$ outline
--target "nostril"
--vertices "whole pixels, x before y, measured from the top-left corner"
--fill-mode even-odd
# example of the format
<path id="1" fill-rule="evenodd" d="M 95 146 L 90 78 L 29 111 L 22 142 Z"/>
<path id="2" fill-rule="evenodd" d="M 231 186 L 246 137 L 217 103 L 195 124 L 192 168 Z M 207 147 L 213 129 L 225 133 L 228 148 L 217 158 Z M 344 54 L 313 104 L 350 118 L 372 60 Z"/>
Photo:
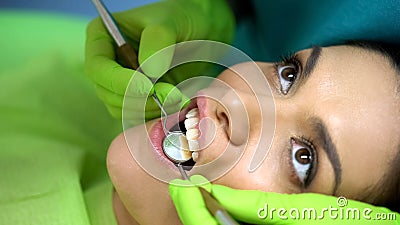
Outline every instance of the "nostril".
<path id="1" fill-rule="evenodd" d="M 217 115 L 220 120 L 226 125 L 226 131 L 230 139 L 231 143 L 237 146 L 241 145 L 246 143 L 249 133 L 250 126 L 249 121 L 249 116 L 244 103 L 241 98 L 238 94 L 238 92 L 232 91 L 228 91 L 221 100 L 223 107 L 220 107 Z"/>
<path id="2" fill-rule="evenodd" d="M 225 128 L 229 128 L 229 118 L 227 113 L 226 112 L 226 111 L 219 109 L 217 109 L 217 119 L 219 120 L 220 124 L 222 124 Z"/>

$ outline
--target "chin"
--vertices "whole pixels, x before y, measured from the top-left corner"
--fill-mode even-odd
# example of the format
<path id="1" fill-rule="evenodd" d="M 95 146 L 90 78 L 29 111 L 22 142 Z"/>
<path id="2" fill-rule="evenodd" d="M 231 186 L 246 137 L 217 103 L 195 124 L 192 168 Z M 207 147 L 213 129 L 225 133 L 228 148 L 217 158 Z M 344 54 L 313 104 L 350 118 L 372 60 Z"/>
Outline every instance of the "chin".
<path id="1" fill-rule="evenodd" d="M 171 171 L 170 176 L 178 177 L 178 172 L 169 168 L 174 165 L 172 165 L 160 157 L 153 147 L 150 141 L 143 141 L 149 137 L 143 137 L 143 131 L 156 125 L 158 121 L 153 121 L 149 123 L 129 129 L 115 138 L 109 148 L 107 158 L 107 166 L 109 175 L 117 194 L 116 198 L 120 199 L 124 207 L 123 210 L 119 207 L 113 207 L 118 221 L 131 221 L 131 218 L 125 218 L 130 216 L 139 224 L 181 224 L 172 201 L 169 196 L 168 189 L 168 183 L 153 176 L 146 171 L 143 167 L 132 155 L 130 148 L 134 147 L 149 154 L 145 154 L 150 161 L 156 163 L 155 167 L 161 168 L 165 171 Z M 128 137 L 132 137 L 132 140 L 126 141 Z M 121 213 L 125 210 L 129 213 Z"/>

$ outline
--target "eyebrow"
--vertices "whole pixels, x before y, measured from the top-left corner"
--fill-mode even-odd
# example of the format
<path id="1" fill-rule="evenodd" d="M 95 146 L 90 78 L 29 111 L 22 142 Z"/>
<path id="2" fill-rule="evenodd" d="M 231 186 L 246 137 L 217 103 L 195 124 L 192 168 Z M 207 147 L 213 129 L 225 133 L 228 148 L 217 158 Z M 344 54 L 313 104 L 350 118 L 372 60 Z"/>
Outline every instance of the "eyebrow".
<path id="1" fill-rule="evenodd" d="M 312 124 L 313 130 L 315 130 L 317 135 L 317 139 L 321 141 L 322 148 L 326 153 L 331 164 L 334 170 L 335 182 L 333 190 L 333 194 L 335 194 L 341 182 L 342 173 L 341 164 L 337 151 L 335 144 L 332 140 L 327 128 L 323 121 L 319 118 L 312 118 Z M 310 54 L 307 59 L 306 64 L 301 76 L 301 83 L 305 83 L 312 73 L 316 66 L 320 57 L 323 49 L 319 46 L 313 46 Z"/>
<path id="2" fill-rule="evenodd" d="M 303 79 L 306 80 L 310 75 L 316 66 L 319 58 L 321 54 L 322 50 L 323 49 L 319 46 L 314 46 L 312 47 L 312 51 L 311 53 L 307 59 L 306 63 L 305 68 L 302 74 Z"/>
<path id="3" fill-rule="evenodd" d="M 327 128 L 323 121 L 319 118 L 315 117 L 311 119 L 311 125 L 313 129 L 316 133 L 317 134 L 317 138 L 321 143 L 322 148 L 326 153 L 331 164 L 333 168 L 335 177 L 335 183 L 333 191 L 333 194 L 335 194 L 339 185 L 341 182 L 342 173 L 341 164 L 337 151 L 336 147 L 333 141 L 332 140 Z"/>

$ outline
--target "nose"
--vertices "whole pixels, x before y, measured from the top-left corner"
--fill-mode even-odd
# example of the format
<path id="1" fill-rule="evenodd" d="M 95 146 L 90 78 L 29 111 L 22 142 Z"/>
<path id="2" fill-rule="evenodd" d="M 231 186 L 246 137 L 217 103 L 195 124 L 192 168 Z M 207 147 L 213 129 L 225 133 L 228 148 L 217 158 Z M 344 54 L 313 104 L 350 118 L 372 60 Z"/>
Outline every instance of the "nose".
<path id="1" fill-rule="evenodd" d="M 199 123 L 200 136 L 199 143 L 202 149 L 208 147 L 212 142 L 217 150 L 208 151 L 204 160 L 207 164 L 211 162 L 213 170 L 218 171 L 217 167 L 225 165 L 231 166 L 240 159 L 243 154 L 247 155 L 244 159 L 248 160 L 248 168 L 249 172 L 254 172 L 262 163 L 266 157 L 270 148 L 274 134 L 275 128 L 275 106 L 273 96 L 267 78 L 256 63 L 250 62 L 236 65 L 224 71 L 212 82 L 210 86 L 198 93 L 197 103 L 201 113 L 203 115 Z M 213 142 L 221 137 L 221 142 Z M 226 144 L 225 138 L 228 139 Z"/>
<path id="2" fill-rule="evenodd" d="M 253 154 L 249 167 L 250 171 L 255 170 L 262 162 L 265 158 L 267 154 L 273 138 L 275 126 L 275 105 L 268 82 L 261 70 L 256 70 L 254 65 L 249 66 L 245 64 L 239 65 L 234 70 L 225 72 L 218 77 L 226 85 L 218 90 L 224 93 L 221 97 L 216 108 L 216 115 L 219 122 L 226 124 L 225 128 L 232 144 L 236 146 L 241 146 L 251 144 L 252 148 L 249 154 Z"/>
<path id="3" fill-rule="evenodd" d="M 216 107 L 216 116 L 220 123 L 226 124 L 225 128 L 230 138 L 231 143 L 237 146 L 247 144 L 250 138 L 252 140 L 256 140 L 261 138 L 263 131 L 274 129 L 275 121 L 275 109 L 273 99 L 270 95 L 260 94 L 252 92 L 248 92 L 240 90 L 231 89 L 226 91 Z"/>
<path id="4" fill-rule="evenodd" d="M 250 135 L 251 125 L 255 125 L 254 121 L 260 121 L 260 117 L 258 108 L 255 103 L 255 99 L 251 98 L 253 97 L 247 93 L 240 92 L 233 90 L 228 90 L 222 98 L 217 107 L 216 110 L 217 119 L 222 123 L 226 123 L 225 129 L 230 139 L 231 143 L 237 146 L 242 145 L 246 143 Z"/>
<path id="5" fill-rule="evenodd" d="M 257 139 L 255 135 L 260 139 L 265 130 L 272 134 L 275 127 L 275 107 L 274 102 L 268 82 L 265 76 L 255 63 L 244 63 L 236 66 L 231 69 L 224 72 L 219 77 L 220 83 L 212 85 L 218 87 L 219 91 L 223 93 L 217 106 L 216 113 L 218 120 L 223 123 L 227 123 L 226 129 L 229 134 L 231 141 L 234 145 L 242 145 L 247 143 L 249 139 Z"/>

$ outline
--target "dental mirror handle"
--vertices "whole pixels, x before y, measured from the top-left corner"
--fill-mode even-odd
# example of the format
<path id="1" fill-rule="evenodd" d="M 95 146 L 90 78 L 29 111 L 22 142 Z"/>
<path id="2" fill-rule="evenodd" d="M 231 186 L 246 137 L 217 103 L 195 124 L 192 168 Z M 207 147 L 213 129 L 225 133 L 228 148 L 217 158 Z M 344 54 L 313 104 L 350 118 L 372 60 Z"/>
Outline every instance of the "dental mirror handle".
<path id="1" fill-rule="evenodd" d="M 117 55 L 121 60 L 120 62 L 124 67 L 132 69 L 137 70 L 138 66 L 138 59 L 134 50 L 133 51 L 133 47 L 128 43 L 125 43 L 117 48 Z"/>
<path id="2" fill-rule="evenodd" d="M 101 0 L 92 0 L 92 1 L 96 8 L 106 28 L 110 34 L 113 38 L 118 47 L 117 51 L 117 55 L 121 58 L 121 64 L 125 67 L 137 70 L 138 66 L 138 61 L 137 56 L 131 45 L 126 41 L 122 33 L 116 23 L 114 18 L 104 5 Z"/>
<path id="3" fill-rule="evenodd" d="M 229 214 L 219 203 L 211 194 L 204 189 L 204 188 L 200 187 L 199 189 L 202 196 L 205 202 L 206 206 L 208 210 L 215 218 L 221 225 L 239 225 Z M 178 169 L 182 176 L 185 180 L 189 180 L 189 178 L 186 172 L 183 168 L 181 164 L 177 164 Z"/>
<path id="4" fill-rule="evenodd" d="M 186 172 L 183 168 L 181 164 L 177 164 L 178 169 L 184 179 L 185 180 L 189 180 L 189 178 Z"/>
<path id="5" fill-rule="evenodd" d="M 229 214 L 219 203 L 210 193 L 203 188 L 200 187 L 199 189 L 204 200 L 207 208 L 209 212 L 213 215 L 220 225 L 239 225 Z"/>
<path id="6" fill-rule="evenodd" d="M 92 1 L 96 8 L 106 28 L 112 37 L 114 41 L 118 46 L 117 51 L 117 55 L 121 60 L 121 65 L 127 68 L 137 70 L 139 68 L 137 55 L 133 48 L 125 39 L 122 33 L 118 27 L 113 16 L 109 12 L 101 0 L 92 0 Z M 161 102 L 157 96 L 155 90 L 152 97 L 155 101 L 161 110 L 165 118 L 168 115 L 163 107 Z M 154 84 L 156 81 L 148 77 Z M 164 129 L 166 129 L 165 124 L 164 125 Z"/>

